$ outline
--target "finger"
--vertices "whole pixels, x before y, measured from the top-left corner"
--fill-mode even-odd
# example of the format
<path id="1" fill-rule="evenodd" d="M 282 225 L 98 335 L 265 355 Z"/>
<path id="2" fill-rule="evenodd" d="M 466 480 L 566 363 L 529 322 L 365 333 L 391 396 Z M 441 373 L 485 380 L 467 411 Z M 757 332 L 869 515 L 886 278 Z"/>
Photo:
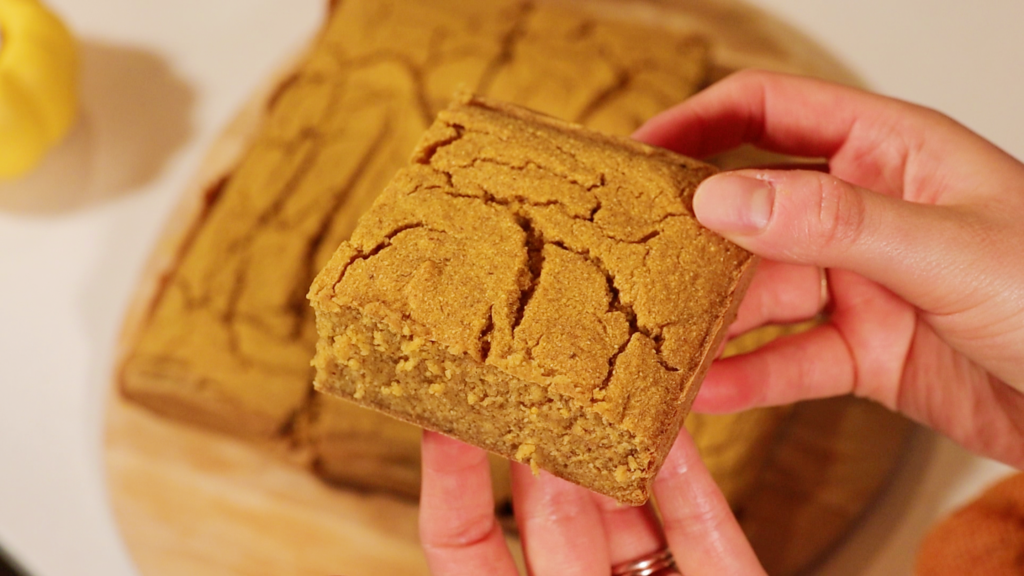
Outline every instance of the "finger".
<path id="1" fill-rule="evenodd" d="M 853 391 L 855 374 L 854 361 L 840 332 L 830 323 L 804 333 L 776 340 L 753 352 L 716 361 L 710 368 L 694 401 L 693 410 L 702 413 L 729 413 L 756 407 L 787 404 L 803 400 L 841 395 Z"/>
<path id="2" fill-rule="evenodd" d="M 528 466 L 512 463 L 514 510 L 520 532 L 524 551 L 532 576 L 552 576 L 589 575 L 607 573 L 611 565 L 607 550 L 604 530 L 599 512 L 588 490 L 542 471 L 535 477 Z"/>
<path id="3" fill-rule="evenodd" d="M 830 158 L 845 144 L 858 120 L 876 118 L 878 123 L 901 120 L 923 108 L 855 89 L 810 78 L 757 71 L 744 71 L 730 76 L 686 101 L 653 117 L 633 134 L 636 139 L 699 157 L 721 152 L 745 143 L 776 152 L 801 156 Z"/>
<path id="4" fill-rule="evenodd" d="M 682 429 L 654 482 L 654 491 L 662 517 L 666 537 L 681 573 L 687 576 L 750 575 L 765 574 L 755 554 L 732 513 L 724 497 L 701 460 L 698 452 L 688 432 Z"/>
<path id="5" fill-rule="evenodd" d="M 873 399 L 895 411 L 906 359 L 911 345 L 917 316 L 915 309 L 890 291 L 855 273 L 833 268 L 829 273 L 834 300 L 829 322 L 804 333 L 777 339 L 752 352 L 716 361 L 709 369 L 693 407 L 696 411 L 714 413 L 733 412 L 754 407 L 787 404 L 806 399 L 829 397 L 851 393 Z"/>
<path id="6" fill-rule="evenodd" d="M 967 305 L 977 305 L 998 294 L 980 291 L 968 296 L 961 271 L 975 266 L 989 245 L 978 216 L 952 208 L 911 203 L 875 193 L 819 172 L 743 170 L 714 176 L 701 183 L 693 199 L 694 212 L 701 223 L 764 258 L 790 263 L 851 270 L 883 285 L 920 307 L 939 315 Z"/>
<path id="7" fill-rule="evenodd" d="M 421 493 L 419 526 L 421 543 L 432 573 L 446 576 L 487 574 L 514 575 L 518 573 L 493 512 L 494 506 L 488 461 L 485 451 L 433 432 L 425 431 L 422 444 L 422 459 L 423 475 Z"/>
<path id="8" fill-rule="evenodd" d="M 905 183 L 928 183 L 935 173 L 947 174 L 954 170 L 960 175 L 979 180 L 975 166 L 982 166 L 986 172 L 1018 172 L 1011 157 L 957 123 L 933 110 L 855 89 L 808 78 L 757 71 L 745 71 L 733 75 L 680 104 L 652 118 L 633 135 L 635 139 L 701 158 L 745 143 L 776 152 L 801 156 L 827 158 L 833 173 L 880 192 L 900 196 Z M 950 166 L 949 157 L 957 157 L 966 170 Z M 929 186 L 913 186 L 926 191 Z"/>
<path id="9" fill-rule="evenodd" d="M 665 541 L 661 531 L 660 524 L 650 504 L 637 507 L 621 504 L 609 497 L 592 492 L 590 495 L 599 511 L 606 538 L 610 564 L 614 565 L 640 558 L 664 548 Z"/>
<path id="10" fill-rule="evenodd" d="M 812 318 L 821 312 L 827 301 L 827 292 L 823 287 L 823 272 L 818 266 L 789 264 L 768 260 L 761 260 L 738 311 L 736 319 L 728 330 L 731 337 L 766 324 L 796 322 Z"/>

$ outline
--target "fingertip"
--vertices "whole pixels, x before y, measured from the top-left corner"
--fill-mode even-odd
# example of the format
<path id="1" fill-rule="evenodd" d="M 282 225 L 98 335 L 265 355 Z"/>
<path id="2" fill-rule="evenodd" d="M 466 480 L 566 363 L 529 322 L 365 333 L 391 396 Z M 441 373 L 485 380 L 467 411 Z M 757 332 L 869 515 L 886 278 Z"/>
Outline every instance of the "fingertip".
<path id="1" fill-rule="evenodd" d="M 531 477 L 535 476 L 530 466 L 514 460 L 509 460 L 510 470 L 512 474 L 527 475 Z"/>
<path id="2" fill-rule="evenodd" d="M 616 511 L 626 509 L 636 508 L 639 506 L 633 506 L 629 504 L 621 503 L 612 497 L 592 491 L 588 494 L 599 510 L 606 511 Z"/>
<path id="3" fill-rule="evenodd" d="M 425 443 L 430 443 L 432 444 L 438 442 L 438 438 L 443 438 L 443 435 L 436 432 L 430 430 L 424 429 L 422 432 L 422 441 Z"/>
<path id="4" fill-rule="evenodd" d="M 700 413 L 719 414 L 737 412 L 752 407 L 756 404 L 755 391 L 753 387 L 745 385 L 732 368 L 726 359 L 715 362 L 708 371 L 692 406 L 692 411 Z"/>
<path id="5" fill-rule="evenodd" d="M 708 178 L 699 185 L 693 197 L 693 208 L 698 221 L 703 225 L 723 235 L 733 238 L 756 235 L 766 229 L 773 213 L 775 194 L 775 189 L 770 181 L 750 173 L 726 172 Z"/>
<path id="6" fill-rule="evenodd" d="M 434 450 L 458 450 L 460 442 L 437 432 L 429 430 L 423 430 L 422 439 L 422 444 L 425 449 Z"/>
<path id="7" fill-rule="evenodd" d="M 469 444 L 468 444 L 457 439 L 435 431 L 425 429 L 423 432 L 423 442 L 442 449 L 453 450 L 484 450 Z"/>
<path id="8" fill-rule="evenodd" d="M 526 555 L 533 567 L 541 567 L 545 573 L 560 574 L 596 574 L 607 571 L 611 561 L 607 558 L 606 539 L 598 507 L 590 496 L 590 491 L 541 470 L 535 477 L 530 467 L 515 463 L 512 468 L 514 511 Z"/>
<path id="9" fill-rule="evenodd" d="M 422 464 L 424 469 L 441 470 L 458 470 L 473 466 L 478 466 L 480 462 L 486 462 L 486 451 L 481 448 L 471 445 L 437 432 L 424 430 L 422 441 Z"/>
<path id="10" fill-rule="evenodd" d="M 661 134 L 659 116 L 661 115 L 656 115 L 648 120 L 633 132 L 630 137 L 635 140 L 649 145 L 665 147 L 662 141 Z"/>
<path id="11" fill-rule="evenodd" d="M 705 121 L 700 115 L 693 112 L 695 99 L 691 98 L 659 113 L 649 119 L 630 135 L 634 139 L 649 145 L 665 148 L 684 155 L 699 158 L 720 150 L 706 150 L 704 144 L 705 136 L 711 132 L 704 127 Z"/>
<path id="12" fill-rule="evenodd" d="M 672 475 L 681 475 L 686 473 L 692 466 L 696 462 L 700 462 L 700 457 L 698 449 L 689 431 L 684 426 L 680 431 L 673 443 L 666 458 L 659 476 L 665 473 L 666 477 L 665 480 L 670 480 Z"/>
<path id="13" fill-rule="evenodd" d="M 870 242 L 861 242 L 869 218 L 866 209 L 868 196 L 877 196 L 831 175 L 812 170 L 746 169 L 718 174 L 703 181 L 695 192 L 693 200 L 694 213 L 700 223 L 759 256 L 792 264 L 854 268 L 865 252 L 870 252 Z"/>
<path id="14" fill-rule="evenodd" d="M 518 484 L 519 489 L 529 490 L 547 494 L 559 492 L 572 491 L 578 489 L 585 492 L 589 491 L 556 476 L 544 470 L 534 471 L 529 465 L 511 461 L 511 473 L 513 481 L 513 492 Z"/>
<path id="15" fill-rule="evenodd" d="M 666 538 L 683 574 L 757 574 L 762 573 L 756 557 L 731 511 L 721 491 L 702 462 L 699 452 L 688 431 L 681 429 L 654 483 L 654 489 L 660 509 Z"/>

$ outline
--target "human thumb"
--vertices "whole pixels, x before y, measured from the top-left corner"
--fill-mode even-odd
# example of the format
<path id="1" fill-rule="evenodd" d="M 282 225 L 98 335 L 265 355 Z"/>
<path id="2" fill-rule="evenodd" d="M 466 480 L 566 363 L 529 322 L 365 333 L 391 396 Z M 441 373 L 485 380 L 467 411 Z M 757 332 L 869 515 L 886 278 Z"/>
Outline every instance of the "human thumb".
<path id="1" fill-rule="evenodd" d="M 957 271 L 969 266 L 970 247 L 956 229 L 961 224 L 951 209 L 910 202 L 872 192 L 821 172 L 793 170 L 744 170 L 717 174 L 700 184 L 693 199 L 694 212 L 701 223 L 754 253 L 773 260 L 851 270 L 882 284 L 923 309 L 938 306 L 956 289 Z"/>

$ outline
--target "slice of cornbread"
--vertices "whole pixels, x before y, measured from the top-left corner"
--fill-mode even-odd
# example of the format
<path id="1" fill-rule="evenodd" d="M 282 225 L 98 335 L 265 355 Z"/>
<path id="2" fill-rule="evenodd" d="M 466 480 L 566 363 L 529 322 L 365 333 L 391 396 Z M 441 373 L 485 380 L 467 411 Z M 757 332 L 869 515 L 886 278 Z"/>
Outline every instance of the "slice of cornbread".
<path id="1" fill-rule="evenodd" d="M 690 201 L 697 184 L 716 170 L 708 165 L 626 139 L 604 135 L 514 106 L 463 94 L 439 116 L 418 145 L 410 165 L 400 171 L 315 280 L 309 294 L 317 316 L 316 388 L 530 464 L 628 503 L 642 504 L 744 292 L 756 262 L 754 256 L 698 225 Z"/>

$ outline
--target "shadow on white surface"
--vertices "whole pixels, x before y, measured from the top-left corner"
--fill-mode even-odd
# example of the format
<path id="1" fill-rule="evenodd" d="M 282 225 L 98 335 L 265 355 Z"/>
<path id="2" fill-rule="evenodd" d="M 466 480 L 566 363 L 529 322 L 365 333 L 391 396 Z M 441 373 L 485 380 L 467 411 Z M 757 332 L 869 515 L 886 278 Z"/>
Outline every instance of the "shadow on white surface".
<path id="1" fill-rule="evenodd" d="M 32 461 L 29 448 L 14 452 L 32 463 L 22 478 L 34 478 L 29 498 L 35 498 L 52 520 L 25 523 L 3 541 L 30 574 L 75 573 L 53 569 L 87 559 L 110 576 L 126 576 L 136 574 L 112 517 L 103 474 L 101 436 L 102 399 L 109 390 L 120 318 L 144 251 L 161 214 L 140 217 L 139 203 L 118 200 L 146 200 L 144 193 L 170 169 L 170 163 L 192 138 L 196 91 L 160 53 L 134 46 L 84 40 L 80 44 L 82 58 L 79 120 L 66 139 L 51 151 L 35 171 L 20 180 L 0 184 L 0 217 L 15 223 L 25 258 L 13 261 L 21 267 L 12 272 L 19 282 L 34 284 L 34 295 L 22 297 L 36 312 L 14 324 L 62 351 L 58 362 L 43 352 L 45 344 L 25 347 L 37 356 L 22 363 L 23 383 L 47 383 L 45 389 L 21 392 L 28 413 L 39 413 L 30 442 L 38 445 L 39 457 Z M 26 367 L 46 362 L 75 368 L 69 370 Z M 53 533 L 61 545 L 48 544 L 46 533 Z M 29 418 L 12 424 L 29 430 Z M 32 515 L 12 506 L 17 514 Z"/>
<path id="2" fill-rule="evenodd" d="M 160 55 L 137 47 L 85 40 L 80 42 L 81 63 L 79 119 L 65 139 L 47 155 L 35 170 L 21 179 L 0 183 L 0 211 L 41 215 L 63 213 L 122 196 L 145 185 L 157 177 L 166 162 L 188 139 L 192 130 L 191 114 L 195 98 L 193 90 Z"/>

